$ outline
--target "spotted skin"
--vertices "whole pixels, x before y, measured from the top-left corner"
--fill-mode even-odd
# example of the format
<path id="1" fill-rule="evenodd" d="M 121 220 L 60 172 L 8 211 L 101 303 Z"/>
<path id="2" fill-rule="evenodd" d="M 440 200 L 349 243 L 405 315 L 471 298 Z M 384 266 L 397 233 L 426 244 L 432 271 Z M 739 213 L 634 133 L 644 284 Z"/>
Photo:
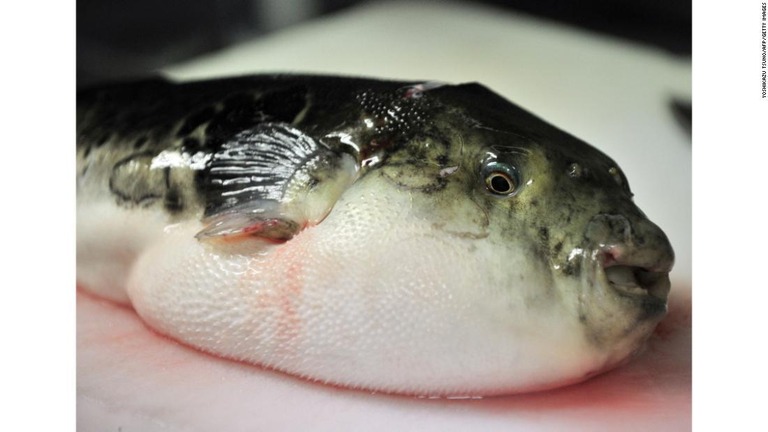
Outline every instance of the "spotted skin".
<path id="1" fill-rule="evenodd" d="M 88 90 L 78 94 L 78 164 L 80 173 L 88 170 L 91 165 L 100 165 L 105 176 L 109 175 L 110 191 L 121 204 L 143 206 L 164 202 L 169 212 L 177 213 L 197 213 L 206 203 L 202 201 L 210 185 L 202 168 L 191 175 L 185 168 L 161 175 L 151 171 L 149 164 L 153 158 L 166 149 L 190 153 L 202 152 L 213 154 L 238 133 L 266 123 L 285 123 L 297 126 L 315 139 L 324 141 L 336 151 L 353 153 L 361 160 L 403 149 L 416 156 L 423 156 L 417 147 L 405 148 L 404 143 L 421 133 L 426 119 L 427 101 L 403 98 L 405 83 L 389 83 L 365 80 L 299 77 L 274 77 L 240 78 L 199 83 L 175 84 L 159 79 Z M 338 130 L 349 130 L 361 148 L 353 149 L 325 135 Z M 127 184 L 122 174 L 130 164 L 131 175 L 143 178 Z M 395 109 L 402 110 L 402 114 L 392 115 Z M 371 132 L 367 124 L 377 124 Z M 100 181 L 89 179 L 89 184 Z"/>

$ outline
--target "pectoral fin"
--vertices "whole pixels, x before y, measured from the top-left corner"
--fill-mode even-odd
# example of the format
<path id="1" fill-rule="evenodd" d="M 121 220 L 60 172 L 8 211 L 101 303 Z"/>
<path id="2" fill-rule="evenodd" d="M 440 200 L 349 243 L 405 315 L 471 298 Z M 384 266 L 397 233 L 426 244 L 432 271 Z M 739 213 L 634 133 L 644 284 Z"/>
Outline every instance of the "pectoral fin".
<path id="1" fill-rule="evenodd" d="M 275 241 L 284 241 L 291 238 L 302 229 L 301 222 L 293 220 L 285 215 L 279 213 L 278 203 L 274 201 L 253 201 L 230 209 L 222 213 L 213 215 L 202 220 L 208 225 L 195 236 L 200 240 L 207 240 L 219 238 L 233 239 L 239 236 L 255 236 Z"/>
<path id="2" fill-rule="evenodd" d="M 195 236 L 201 240 L 226 237 L 255 236 L 278 241 L 288 240 L 305 227 L 320 222 L 330 211 L 340 195 L 356 178 L 358 167 L 350 155 L 336 153 L 294 127 L 283 123 L 270 123 L 239 134 L 215 153 L 203 176 L 207 204 L 203 221 L 207 226 Z"/>

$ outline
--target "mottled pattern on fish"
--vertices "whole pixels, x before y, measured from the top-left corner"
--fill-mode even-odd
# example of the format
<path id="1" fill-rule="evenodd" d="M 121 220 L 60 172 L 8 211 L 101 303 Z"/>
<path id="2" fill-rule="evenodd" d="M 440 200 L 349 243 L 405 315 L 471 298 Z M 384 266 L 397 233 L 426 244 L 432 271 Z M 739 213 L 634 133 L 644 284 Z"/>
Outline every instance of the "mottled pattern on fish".
<path id="1" fill-rule="evenodd" d="M 628 182 L 615 162 L 591 146 L 545 122 L 478 84 L 449 85 L 330 77 L 274 75 L 176 84 L 158 79 L 95 89 L 78 94 L 78 203 L 111 202 L 129 216 L 132 210 L 149 212 L 167 223 L 202 222 L 195 235 L 207 254 L 231 254 L 220 239 L 245 243 L 250 238 L 274 243 L 274 252 L 302 242 L 291 240 L 314 227 L 323 227 L 325 217 L 382 197 L 409 208 L 403 230 L 420 228 L 426 241 L 443 243 L 457 263 L 476 262 L 478 275 L 471 286 L 452 286 L 451 279 L 438 283 L 442 290 L 478 290 L 478 306 L 491 301 L 500 327 L 536 327 L 540 316 L 565 322 L 560 330 L 541 330 L 543 347 L 571 333 L 587 345 L 569 348 L 588 366 L 553 365 L 551 378 L 509 379 L 497 388 L 480 378 L 475 388 L 469 375 L 451 384 L 447 365 L 444 383 L 432 383 L 426 378 L 409 388 L 408 373 L 400 368 L 376 378 L 346 378 L 332 367 L 301 369 L 296 360 L 324 362 L 338 353 L 316 358 L 293 346 L 301 343 L 292 310 L 283 306 L 275 336 L 263 336 L 267 341 L 293 336 L 278 350 L 245 354 L 238 348 L 220 350 L 183 333 L 185 325 L 157 318 L 153 303 L 140 302 L 139 313 L 163 332 L 213 352 L 344 385 L 398 392 L 438 394 L 475 393 L 485 394 L 543 388 L 575 381 L 615 364 L 636 351 L 665 312 L 673 254 L 665 235 L 633 204 Z M 462 341 L 446 340 L 424 349 L 423 357 L 451 349 Z M 435 324 L 427 318 L 424 334 L 438 334 L 462 322 Z M 353 227 L 370 213 L 354 210 L 346 221 Z M 517 372 L 538 377 L 534 358 Z M 381 257 L 406 269 L 418 256 L 399 261 Z M 338 263 L 343 265 L 377 267 L 374 258 L 360 263 Z M 521 317 L 504 317 L 504 302 Z M 504 356 L 487 347 L 491 364 Z M 369 196 L 350 193 L 371 184 Z M 382 310 L 398 311 L 398 303 L 382 305 Z M 299 288 L 289 282 L 282 295 Z M 505 344 L 490 338 L 484 347 Z M 540 330 L 523 330 L 523 340 Z M 384 277 L 382 292 L 394 284 Z M 229 341 L 227 331 L 214 337 Z M 345 209 L 334 209 L 341 200 Z"/>
<path id="2" fill-rule="evenodd" d="M 365 167 L 376 157 L 383 157 L 382 150 L 402 144 L 418 135 L 426 137 L 430 131 L 424 127 L 428 102 L 406 94 L 405 83 L 388 83 L 366 80 L 273 76 L 275 77 L 240 78 L 201 83 L 176 84 L 160 79 L 91 90 L 78 95 L 78 168 L 82 177 L 95 165 L 110 167 L 109 189 L 123 205 L 146 205 L 162 203 L 169 212 L 198 211 L 199 205 L 206 205 L 209 213 L 216 210 L 222 189 L 211 183 L 209 170 L 200 169 L 239 132 L 256 128 L 260 125 L 287 124 L 302 128 L 301 133 L 320 141 L 334 151 L 353 153 Z M 157 172 L 149 167 L 163 151 L 169 153 L 166 169 Z M 344 130 L 355 132 L 354 140 L 361 148 L 349 148 L 342 136 L 331 133 Z"/>

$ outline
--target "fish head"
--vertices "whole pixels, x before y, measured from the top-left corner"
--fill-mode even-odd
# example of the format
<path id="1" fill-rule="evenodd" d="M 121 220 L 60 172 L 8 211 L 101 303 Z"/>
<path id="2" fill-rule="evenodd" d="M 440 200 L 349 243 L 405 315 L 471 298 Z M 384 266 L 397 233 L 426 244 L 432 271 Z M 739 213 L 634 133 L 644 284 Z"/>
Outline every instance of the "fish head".
<path id="1" fill-rule="evenodd" d="M 561 299 L 569 303 L 576 312 L 587 339 L 597 347 L 616 352 L 617 357 L 625 357 L 628 350 L 638 349 L 665 314 L 670 285 L 669 276 L 674 260 L 674 254 L 667 236 L 635 204 L 626 178 L 618 165 L 613 160 L 587 144 L 563 135 L 542 138 L 539 142 L 516 142 L 513 135 L 489 131 L 480 135 L 497 143 L 485 149 L 477 161 L 474 183 L 482 188 L 474 198 L 488 213 L 489 231 L 496 233 L 501 243 L 525 244 L 529 260 L 546 264 L 536 266 L 537 270 L 546 272 Z"/>
<path id="2" fill-rule="evenodd" d="M 509 308 L 521 322 L 527 320 L 529 328 L 515 327 L 516 331 L 540 333 L 543 345 L 553 333 L 566 332 L 573 337 L 583 339 L 585 348 L 599 354 L 600 360 L 588 367 L 585 376 L 607 370 L 638 353 L 666 312 L 674 253 L 666 234 L 635 205 L 627 178 L 617 163 L 596 148 L 543 121 L 477 83 L 430 90 L 436 113 L 429 129 L 435 130 L 413 140 L 379 169 L 380 175 L 412 196 L 411 201 L 423 203 L 419 218 L 432 220 L 433 229 L 456 240 L 483 245 L 484 253 L 467 252 L 465 259 L 475 261 L 475 271 L 488 275 L 484 282 L 495 287 L 475 290 L 478 296 L 506 292 L 508 301 L 527 309 Z M 551 326 L 552 321 L 565 321 L 564 327 Z"/>

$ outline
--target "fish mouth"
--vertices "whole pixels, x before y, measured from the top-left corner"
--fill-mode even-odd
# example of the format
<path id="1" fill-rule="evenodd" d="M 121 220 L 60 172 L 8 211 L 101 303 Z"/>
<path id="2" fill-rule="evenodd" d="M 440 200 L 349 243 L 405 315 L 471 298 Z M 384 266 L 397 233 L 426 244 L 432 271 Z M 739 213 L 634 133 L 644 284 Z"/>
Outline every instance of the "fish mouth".
<path id="1" fill-rule="evenodd" d="M 593 241 L 590 256 L 596 268 L 599 280 L 606 290 L 616 295 L 625 303 L 632 300 L 646 310 L 666 308 L 666 303 L 670 288 L 669 274 L 674 264 L 674 252 L 667 238 L 658 226 L 643 218 L 625 216 L 621 214 L 610 214 L 602 213 L 592 217 L 585 230 L 585 238 Z"/>
<path id="2" fill-rule="evenodd" d="M 620 296 L 645 302 L 666 304 L 671 285 L 669 275 L 672 265 L 671 260 L 664 260 L 651 263 L 634 260 L 624 254 L 620 254 L 612 248 L 601 252 L 600 266 L 605 283 L 612 291 Z"/>
<path id="3" fill-rule="evenodd" d="M 640 299 L 655 299 L 666 302 L 670 289 L 669 272 L 656 271 L 639 266 L 617 264 L 613 264 L 602 268 L 608 285 L 617 293 L 623 296 L 634 297 Z"/>

